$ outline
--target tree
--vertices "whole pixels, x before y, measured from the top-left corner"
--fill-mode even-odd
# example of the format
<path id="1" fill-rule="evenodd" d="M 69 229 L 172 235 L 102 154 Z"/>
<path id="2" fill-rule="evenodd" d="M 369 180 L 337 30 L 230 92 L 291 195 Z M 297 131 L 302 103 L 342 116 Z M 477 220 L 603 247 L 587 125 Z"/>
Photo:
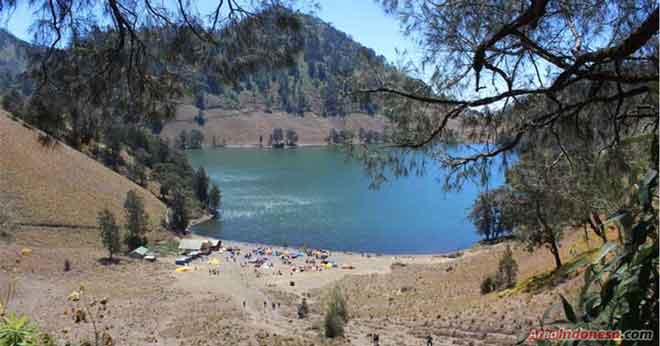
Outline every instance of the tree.
<path id="1" fill-rule="evenodd" d="M 501 187 L 496 189 L 483 192 L 476 199 L 468 216 L 474 225 L 478 234 L 482 235 L 486 241 L 496 239 L 503 235 L 512 231 L 513 227 L 511 216 L 516 211 L 509 209 L 506 201 L 508 193 L 505 188 Z"/>
<path id="2" fill-rule="evenodd" d="M 411 162 L 405 154 L 411 151 L 423 151 L 435 159 L 451 173 L 446 182 L 448 187 L 460 186 L 467 178 L 485 172 L 480 168 L 538 138 L 553 138 L 557 147 L 577 138 L 598 144 L 599 149 L 611 148 L 636 131 L 651 133 L 644 123 L 658 124 L 658 105 L 648 100 L 658 79 L 658 45 L 654 38 L 658 31 L 658 6 L 655 1 L 641 0 L 630 6 L 625 2 L 608 2 L 533 0 L 515 3 L 505 0 L 438 3 L 430 0 L 380 1 L 386 12 L 399 19 L 407 34 L 418 40 L 424 53 L 422 60 L 433 75 L 428 84 L 402 79 L 398 71 L 386 76 L 361 76 L 353 81 L 351 94 L 358 99 L 368 95 L 386 98 L 386 115 L 392 120 L 392 141 L 404 150 L 378 152 L 385 167 L 395 170 L 403 165 L 419 168 L 420 162 Z M 477 125 L 479 141 L 494 144 L 476 148 L 468 154 L 458 154 L 436 144 L 450 140 L 449 128 L 480 108 Z M 563 160 L 571 159 L 573 152 L 566 149 Z M 383 172 L 373 172 L 374 177 Z"/>
<path id="3" fill-rule="evenodd" d="M 289 146 L 296 146 L 298 141 L 298 135 L 296 131 L 292 129 L 287 129 L 286 132 L 286 145 Z"/>
<path id="4" fill-rule="evenodd" d="M 502 288 L 510 288 L 515 286 L 517 277 L 518 269 L 518 265 L 513 257 L 513 253 L 509 244 L 507 246 L 504 253 L 500 259 L 498 266 L 498 270 L 496 276 L 496 281 L 498 286 Z"/>
<path id="5" fill-rule="evenodd" d="M 171 206 L 171 210 L 170 227 L 174 230 L 180 232 L 185 232 L 189 224 L 190 217 L 190 213 L 189 209 L 188 202 L 185 195 L 178 189 L 174 191 Z"/>
<path id="6" fill-rule="evenodd" d="M 7 112 L 11 113 L 15 116 L 22 117 L 23 108 L 25 107 L 25 102 L 24 98 L 21 93 L 14 89 L 13 88 L 10 92 L 3 96 L 2 101 L 2 106 Z"/>
<path id="7" fill-rule="evenodd" d="M 190 132 L 188 140 L 188 144 L 187 149 L 201 149 L 203 144 L 204 136 L 202 132 L 196 129 L 194 129 L 190 131 Z"/>
<path id="8" fill-rule="evenodd" d="M 194 188 L 196 198 L 204 205 L 208 205 L 209 199 L 209 182 L 210 180 L 203 166 L 200 166 L 195 175 L 193 179 L 193 190 Z"/>
<path id="9" fill-rule="evenodd" d="M 512 190 L 509 201 L 512 210 L 516 210 L 513 220 L 515 236 L 527 246 L 528 250 L 532 251 L 539 247 L 546 247 L 552 253 L 557 270 L 562 264 L 559 252 L 559 243 L 563 235 L 564 228 L 573 225 L 572 213 L 575 207 L 573 203 L 562 191 L 562 173 L 557 166 L 552 165 L 553 159 L 545 155 L 535 153 L 534 157 L 524 156 L 508 173 L 508 184 Z"/>
<path id="10" fill-rule="evenodd" d="M 189 141 L 188 132 L 185 130 L 181 130 L 175 140 L 175 148 L 176 148 L 180 150 L 185 150 L 189 148 Z"/>
<path id="11" fill-rule="evenodd" d="M 129 166 L 129 175 L 131 180 L 132 180 L 139 185 L 143 187 L 146 187 L 147 183 L 147 178 L 144 165 L 138 162 L 135 163 Z"/>
<path id="12" fill-rule="evenodd" d="M 97 218 L 100 231 L 101 240 L 109 255 L 109 259 L 112 260 L 114 254 L 121 250 L 120 240 L 119 227 L 116 223 L 114 216 L 109 210 L 105 209 L 98 213 L 98 218 Z"/>
<path id="13" fill-rule="evenodd" d="M 149 225 L 149 219 L 147 214 L 144 209 L 144 204 L 143 199 L 139 196 L 135 190 L 130 190 L 126 196 L 124 206 L 126 221 L 126 233 L 124 241 L 130 251 L 146 244 L 146 235 Z"/>
<path id="14" fill-rule="evenodd" d="M 121 155 L 123 136 L 122 131 L 118 128 L 114 127 L 107 130 L 105 137 L 105 148 L 103 151 L 104 164 L 112 169 L 116 170 L 123 161 Z"/>
<path id="15" fill-rule="evenodd" d="M 585 268 L 575 267 L 574 271 L 585 271 L 584 284 L 580 291 L 577 304 L 573 304 L 563 296 L 559 296 L 566 320 L 550 324 L 560 324 L 565 328 L 596 330 L 645 330 L 656 331 L 658 327 L 659 286 L 658 253 L 658 173 L 653 168 L 640 178 L 636 187 L 632 190 L 636 192 L 632 208 L 623 211 L 605 222 L 619 225 L 622 229 L 623 242 L 608 242 L 601 247 L 593 261 Z M 649 340 L 629 343 L 632 345 L 656 345 L 660 337 L 654 332 Z M 578 340 L 573 344 L 580 345 L 588 345 L 590 341 Z M 653 160 L 657 165 L 657 151 Z"/>
<path id="16" fill-rule="evenodd" d="M 283 146 L 284 137 L 284 133 L 282 129 L 283 128 L 274 128 L 272 132 L 272 146 L 275 147 L 279 147 Z"/>
<path id="17" fill-rule="evenodd" d="M 487 192 L 479 195 L 473 204 L 472 209 L 468 217 L 474 225 L 478 234 L 482 235 L 487 242 L 494 235 L 495 217 L 495 213 L 492 199 L 492 195 Z"/>
<path id="18" fill-rule="evenodd" d="M 221 192 L 217 185 L 216 184 L 212 184 L 211 189 L 209 193 L 208 207 L 211 212 L 213 213 L 213 216 L 217 218 L 219 215 L 219 210 L 221 206 Z"/>
<path id="19" fill-rule="evenodd" d="M 106 2 L 37 0 L 33 1 L 4 1 L 0 7 L 0 15 L 10 17 L 18 6 L 25 5 L 30 13 L 35 13 L 33 27 L 35 35 L 35 46 L 45 47 L 34 52 L 33 68 L 28 73 L 35 82 L 36 95 L 45 95 L 52 100 L 63 100 L 62 117 L 56 119 L 60 129 L 70 124 L 70 110 L 90 106 L 105 118 L 142 124 L 154 118 L 169 119 L 173 117 L 177 101 L 190 85 L 180 82 L 189 78 L 187 66 L 202 66 L 205 74 L 217 81 L 226 82 L 235 80 L 238 75 L 255 71 L 264 66 L 276 67 L 289 65 L 293 56 L 301 49 L 303 42 L 299 32 L 300 23 L 289 1 L 258 0 L 247 4 L 238 4 L 234 1 L 220 2 L 208 13 L 199 13 L 196 1 L 172 1 L 156 4 L 152 1 L 115 0 Z M 61 133 L 49 130 L 48 134 L 60 138 Z"/>

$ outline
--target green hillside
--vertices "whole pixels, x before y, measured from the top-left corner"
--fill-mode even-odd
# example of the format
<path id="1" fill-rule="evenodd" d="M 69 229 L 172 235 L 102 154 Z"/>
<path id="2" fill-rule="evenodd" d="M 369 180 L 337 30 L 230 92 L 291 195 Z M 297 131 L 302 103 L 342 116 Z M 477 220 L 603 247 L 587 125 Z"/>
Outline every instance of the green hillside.
<path id="1" fill-rule="evenodd" d="M 301 115 L 305 112 L 311 112 L 323 116 L 343 116 L 350 113 L 366 113 L 372 115 L 379 111 L 380 105 L 369 100 L 365 100 L 353 105 L 342 98 L 343 80 L 362 74 L 368 70 L 376 72 L 393 71 L 392 67 L 387 65 L 384 57 L 376 54 L 373 50 L 363 46 L 355 41 L 349 36 L 317 18 L 310 16 L 301 16 L 304 43 L 302 51 L 290 67 L 277 70 L 264 70 L 257 73 L 242 76 L 232 85 L 223 85 L 212 78 L 212 73 L 202 70 L 195 79 L 199 83 L 194 86 L 195 105 L 200 109 L 213 108 L 238 109 L 255 107 L 269 112 L 278 111 Z"/>

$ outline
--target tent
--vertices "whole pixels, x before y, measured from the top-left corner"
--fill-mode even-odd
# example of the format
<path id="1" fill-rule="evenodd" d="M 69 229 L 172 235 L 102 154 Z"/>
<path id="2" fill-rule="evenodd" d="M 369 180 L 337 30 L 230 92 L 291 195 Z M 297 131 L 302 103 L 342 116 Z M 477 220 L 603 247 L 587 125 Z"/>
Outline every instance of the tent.
<path id="1" fill-rule="evenodd" d="M 179 250 L 186 253 L 196 251 L 203 252 L 207 252 L 210 248 L 210 244 L 207 240 L 199 239 L 182 239 L 179 244 Z"/>
<path id="2" fill-rule="evenodd" d="M 209 266 L 210 265 L 220 265 L 220 260 L 216 258 L 213 258 L 208 261 Z"/>
<path id="3" fill-rule="evenodd" d="M 130 252 L 129 256 L 135 258 L 143 258 L 149 254 L 149 249 L 143 246 L 141 246 L 137 248 Z"/>

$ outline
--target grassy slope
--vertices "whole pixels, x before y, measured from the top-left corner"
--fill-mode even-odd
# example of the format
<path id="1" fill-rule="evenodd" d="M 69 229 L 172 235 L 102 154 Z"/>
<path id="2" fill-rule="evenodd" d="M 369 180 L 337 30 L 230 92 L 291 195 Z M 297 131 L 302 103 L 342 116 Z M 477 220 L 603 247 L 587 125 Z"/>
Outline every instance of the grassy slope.
<path id="1" fill-rule="evenodd" d="M 144 200 L 146 210 L 150 217 L 153 229 L 157 229 L 161 219 L 167 214 L 166 206 L 150 193 L 129 180 L 81 153 L 60 142 L 52 146 L 44 146 L 38 142 L 39 133 L 9 118 L 7 112 L 0 111 L 0 198 L 8 199 L 16 211 L 20 223 L 33 224 L 56 224 L 90 226 L 95 226 L 98 212 L 106 207 L 114 213 L 123 224 L 123 205 L 126 193 L 134 188 Z"/>

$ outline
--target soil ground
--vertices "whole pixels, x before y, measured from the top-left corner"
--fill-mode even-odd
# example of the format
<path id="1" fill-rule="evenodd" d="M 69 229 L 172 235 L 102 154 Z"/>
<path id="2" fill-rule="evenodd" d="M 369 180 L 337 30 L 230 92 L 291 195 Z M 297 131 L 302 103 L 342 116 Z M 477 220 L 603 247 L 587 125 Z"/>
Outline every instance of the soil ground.
<path id="1" fill-rule="evenodd" d="M 235 263 L 227 253 L 215 253 L 210 256 L 221 261 L 219 266 L 208 264 L 209 257 L 192 263 L 189 272 L 175 272 L 174 255 L 163 255 L 154 264 L 121 256 L 119 264 L 108 265 L 99 260 L 106 255 L 98 244 L 97 235 L 87 230 L 56 231 L 33 227 L 22 227 L 16 234 L 14 241 L 0 245 L 0 288 L 15 282 L 15 292 L 8 309 L 28 314 L 40 327 L 62 340 L 78 340 L 92 335 L 91 317 L 96 316 L 97 327 L 111 335 L 117 345 L 372 345 L 372 334 L 380 334 L 380 345 L 425 345 L 427 336 L 432 334 L 435 345 L 511 345 L 526 330 L 535 325 L 546 309 L 556 302 L 558 293 L 572 295 L 581 282 L 577 277 L 563 279 L 538 291 L 508 295 L 494 293 L 482 295 L 478 287 L 482 279 L 496 270 L 497 261 L 506 244 L 479 246 L 465 251 L 458 257 L 439 255 L 405 256 L 366 256 L 362 254 L 331 253 L 330 260 L 340 264 L 351 264 L 355 269 L 334 268 L 316 272 L 290 273 L 288 266 L 275 259 L 273 268 L 263 269 L 240 263 L 246 261 L 240 255 Z M 348 302 L 350 319 L 346 326 L 346 337 L 332 340 L 322 337 L 324 300 L 328 290 L 338 284 Z M 514 244 L 514 254 L 520 266 L 519 281 L 552 269 L 552 258 L 542 250 L 530 254 Z M 595 238 L 587 246 L 580 231 L 568 235 L 562 248 L 562 257 L 568 261 L 575 253 L 599 246 Z M 107 308 L 93 314 L 101 305 L 97 303 L 89 309 L 88 322 L 74 323 L 72 310 L 96 299 L 107 300 Z M 297 306 L 303 297 L 307 297 L 311 313 L 307 319 L 297 319 Z M 83 285 L 83 300 L 74 303 L 66 298 Z M 225 243 L 240 248 L 243 254 L 255 248 L 254 244 Z M 31 248 L 31 255 L 21 256 L 21 249 Z M 65 259 L 71 263 L 70 271 L 64 271 Z M 218 269 L 218 275 L 209 275 L 209 268 Z M 298 258 L 296 264 L 304 264 L 305 258 Z"/>

